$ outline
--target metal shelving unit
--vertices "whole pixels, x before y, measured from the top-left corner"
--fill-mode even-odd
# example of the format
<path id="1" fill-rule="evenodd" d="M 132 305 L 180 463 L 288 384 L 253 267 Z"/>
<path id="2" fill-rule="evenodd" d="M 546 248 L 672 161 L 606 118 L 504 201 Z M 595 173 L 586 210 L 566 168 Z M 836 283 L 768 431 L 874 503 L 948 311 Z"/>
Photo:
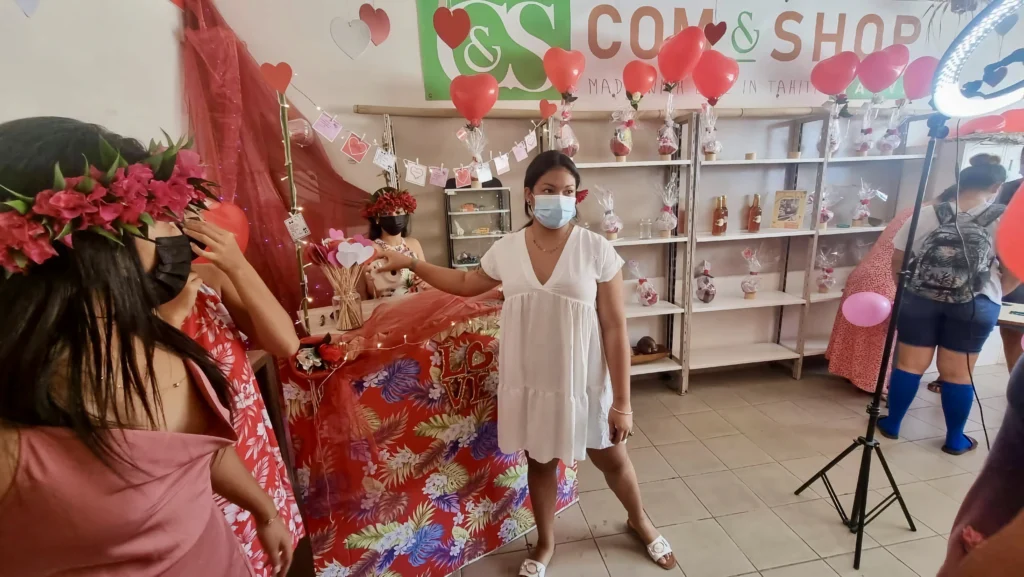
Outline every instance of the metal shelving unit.
<path id="1" fill-rule="evenodd" d="M 478 267 L 480 263 L 457 263 L 458 257 L 463 251 L 455 244 L 473 240 L 484 241 L 489 239 L 493 241 L 506 235 L 512 231 L 510 198 L 510 189 L 506 187 L 493 187 L 475 188 L 468 187 L 445 189 L 446 232 L 448 251 L 448 262 L 450 267 L 465 269 Z M 496 206 L 470 210 L 463 209 L 466 204 L 477 204 L 461 202 L 460 197 L 464 199 L 472 194 L 476 199 L 492 197 Z M 487 233 L 474 233 L 481 223 L 489 224 Z M 483 250 L 473 256 L 480 258 L 493 242 L 486 245 Z M 459 226 L 463 228 L 463 234 L 458 234 Z"/>

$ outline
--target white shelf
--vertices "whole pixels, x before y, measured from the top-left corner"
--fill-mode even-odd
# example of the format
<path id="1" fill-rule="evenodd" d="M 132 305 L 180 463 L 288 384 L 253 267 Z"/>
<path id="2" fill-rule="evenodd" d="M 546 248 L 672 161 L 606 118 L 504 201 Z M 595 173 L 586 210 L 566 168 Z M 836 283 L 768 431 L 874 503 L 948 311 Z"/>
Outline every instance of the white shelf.
<path id="1" fill-rule="evenodd" d="M 798 359 L 799 355 L 787 347 L 772 343 L 758 343 L 754 344 L 738 344 L 706 349 L 694 349 L 690 351 L 689 369 L 703 369 L 793 359 Z"/>
<path id="2" fill-rule="evenodd" d="M 866 227 L 857 227 L 833 228 L 831 227 L 823 231 L 819 231 L 819 235 L 825 236 L 851 234 L 859 234 L 880 232 L 885 230 L 886 226 L 868 226 Z"/>
<path id="3" fill-rule="evenodd" d="M 830 163 L 866 162 L 881 161 L 894 161 L 919 160 L 925 158 L 925 154 L 909 154 L 905 155 L 883 155 L 863 156 L 841 157 L 838 158 L 834 157 L 830 159 Z"/>
<path id="4" fill-rule="evenodd" d="M 510 233 L 492 233 L 490 234 L 467 234 L 459 236 L 457 235 L 452 235 L 449 237 L 453 240 L 485 239 L 488 238 L 498 238 L 506 236 Z"/>
<path id="5" fill-rule="evenodd" d="M 745 299 L 742 294 L 738 295 L 732 294 L 718 294 L 711 303 L 693 302 L 693 312 L 698 313 L 748 309 L 805 304 L 804 300 L 798 296 L 775 290 L 760 290 L 755 299 Z"/>
<path id="6" fill-rule="evenodd" d="M 613 246 L 624 246 L 647 245 L 678 243 L 687 242 L 688 237 L 682 236 L 658 237 L 656 236 L 649 239 L 641 239 L 638 237 L 621 237 L 615 240 L 610 241 Z"/>
<path id="7" fill-rule="evenodd" d="M 682 365 L 676 360 L 668 356 L 667 358 L 643 364 L 630 366 L 630 375 L 633 376 L 669 372 L 682 371 Z"/>
<path id="8" fill-rule="evenodd" d="M 684 313 L 684 308 L 664 301 L 660 301 L 653 306 L 644 306 L 634 302 L 627 302 L 625 306 L 626 318 L 638 318 L 655 316 L 674 315 L 679 315 Z"/>
<path id="9" fill-rule="evenodd" d="M 698 233 L 696 239 L 698 244 L 708 242 L 715 242 L 736 241 L 757 239 L 800 236 L 808 236 L 813 235 L 815 231 L 811 230 L 801 229 L 796 230 L 790 229 L 772 229 L 762 229 L 758 232 L 754 233 L 744 231 L 734 232 L 730 232 L 724 235 L 717 236 L 713 236 L 710 232 Z"/>
<path id="10" fill-rule="evenodd" d="M 593 162 L 577 163 L 575 168 L 581 169 L 616 168 L 629 168 L 650 167 L 673 166 L 683 166 L 692 164 L 689 160 L 680 159 L 678 160 L 671 160 L 665 161 L 661 160 L 647 161 L 631 161 L 619 162 L 615 161 L 609 162 Z"/>
<path id="11" fill-rule="evenodd" d="M 453 216 L 475 215 L 480 214 L 499 214 L 508 213 L 511 211 L 508 209 L 484 209 L 486 210 L 466 211 L 452 212 L 448 212 L 448 215 Z"/>
<path id="12" fill-rule="evenodd" d="M 827 350 L 829 338 L 805 338 L 804 356 L 815 356 L 824 355 Z M 795 353 L 797 349 L 797 343 L 796 339 L 786 339 L 782 341 L 783 346 Z"/>
<path id="13" fill-rule="evenodd" d="M 457 193 L 470 192 L 482 192 L 505 191 L 510 191 L 511 189 L 507 187 L 488 187 L 482 188 L 462 187 L 464 188 L 445 189 L 445 193 L 449 195 L 453 195 Z"/>
<path id="14" fill-rule="evenodd" d="M 732 159 L 708 161 L 701 161 L 701 167 L 716 166 L 760 165 L 810 164 L 820 164 L 824 162 L 824 158 L 798 158 L 794 159 L 786 158 L 773 158 L 771 159 L 755 159 L 751 160 L 743 159 Z"/>
<path id="15" fill-rule="evenodd" d="M 817 287 L 813 287 L 810 297 L 811 303 L 815 303 L 826 302 L 841 299 L 843 295 L 842 288 L 833 287 L 828 293 L 821 293 L 817 292 Z"/>

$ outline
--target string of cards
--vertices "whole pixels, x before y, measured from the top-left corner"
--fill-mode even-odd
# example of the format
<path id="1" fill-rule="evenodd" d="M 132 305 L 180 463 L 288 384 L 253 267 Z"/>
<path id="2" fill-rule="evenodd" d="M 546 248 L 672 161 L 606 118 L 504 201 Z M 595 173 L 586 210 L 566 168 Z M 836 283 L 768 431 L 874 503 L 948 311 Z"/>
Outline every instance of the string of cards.
<path id="1" fill-rule="evenodd" d="M 432 185 L 445 188 L 450 172 L 454 173 L 456 188 L 469 187 L 473 179 L 486 182 L 494 177 L 489 164 L 494 163 L 494 173 L 501 175 L 510 171 L 510 155 L 518 162 L 523 162 L 538 145 L 536 133 L 531 130 L 506 153 L 502 152 L 487 161 L 474 162 L 467 166 L 461 165 L 451 171 L 442 164 L 438 166 L 421 165 L 417 160 L 399 159 L 396 155 L 377 144 L 375 140 L 372 144 L 366 141 L 365 137 L 349 131 L 340 150 L 344 154 L 359 164 L 368 155 L 372 147 L 376 147 L 372 162 L 384 170 L 393 171 L 399 160 L 405 165 L 405 181 L 420 186 L 426 186 L 428 181 Z M 332 115 L 322 112 L 312 126 L 314 130 L 333 144 L 343 131 L 343 126 Z M 455 135 L 461 140 L 465 140 L 469 134 L 466 128 L 462 128 Z"/>

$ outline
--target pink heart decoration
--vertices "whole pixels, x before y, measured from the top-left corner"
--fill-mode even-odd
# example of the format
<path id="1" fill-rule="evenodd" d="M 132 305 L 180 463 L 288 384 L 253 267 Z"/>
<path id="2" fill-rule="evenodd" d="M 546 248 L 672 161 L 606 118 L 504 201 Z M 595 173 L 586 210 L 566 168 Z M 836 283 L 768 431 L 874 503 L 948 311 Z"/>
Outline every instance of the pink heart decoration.
<path id="1" fill-rule="evenodd" d="M 332 251 L 328 253 L 327 258 L 330 263 L 336 266 L 340 265 L 337 259 L 337 251 Z"/>
<path id="2" fill-rule="evenodd" d="M 329 238 L 336 240 L 341 240 L 345 238 L 343 231 L 337 229 L 329 228 Z"/>
<path id="3" fill-rule="evenodd" d="M 359 10 L 359 16 L 362 21 L 366 23 L 369 28 L 371 35 L 371 40 L 374 45 L 378 46 L 386 40 L 390 32 L 390 21 L 386 12 L 382 9 L 376 9 L 370 4 L 363 4 Z"/>

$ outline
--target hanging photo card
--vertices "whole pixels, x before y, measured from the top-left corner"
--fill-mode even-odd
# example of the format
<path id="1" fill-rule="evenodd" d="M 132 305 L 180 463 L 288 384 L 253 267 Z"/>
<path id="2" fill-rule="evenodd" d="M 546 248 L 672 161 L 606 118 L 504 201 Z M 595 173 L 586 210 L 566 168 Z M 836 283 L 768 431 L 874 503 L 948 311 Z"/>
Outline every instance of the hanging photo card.
<path id="1" fill-rule="evenodd" d="M 510 171 L 509 160 L 507 154 L 502 154 L 494 158 L 495 170 L 498 176 L 506 173 Z"/>
<path id="2" fill-rule="evenodd" d="M 313 129 L 329 141 L 334 142 L 344 127 L 336 119 L 325 112 L 321 114 L 313 125 Z"/>
<path id="3" fill-rule="evenodd" d="M 471 184 L 471 169 L 468 167 L 461 167 L 455 170 L 456 188 L 460 188 L 468 186 Z"/>
<path id="4" fill-rule="evenodd" d="M 368 153 L 370 145 L 364 141 L 357 135 L 351 132 L 341 149 L 344 154 L 353 160 L 358 163 L 362 161 Z"/>
<path id="5" fill-rule="evenodd" d="M 310 236 L 311 232 L 301 213 L 297 213 L 285 220 L 286 227 L 292 239 L 296 243 Z"/>
<path id="6" fill-rule="evenodd" d="M 526 149 L 526 145 L 521 142 L 516 143 L 512 150 L 512 154 L 513 154 L 517 162 L 521 162 L 528 157 L 528 153 Z"/>
<path id="7" fill-rule="evenodd" d="M 430 184 L 441 187 L 446 187 L 449 170 L 442 167 L 429 167 L 430 175 Z"/>
<path id="8" fill-rule="evenodd" d="M 378 146 L 374 156 L 373 163 L 383 169 L 389 171 L 393 170 L 396 158 L 392 153 Z"/>
<path id="9" fill-rule="evenodd" d="M 427 167 L 418 163 L 406 160 L 405 162 L 406 168 L 406 181 L 419 186 L 425 186 L 427 175 Z"/>
<path id="10" fill-rule="evenodd" d="M 533 150 L 537 147 L 537 137 L 535 133 L 531 131 L 526 136 L 524 141 L 526 146 L 526 151 L 529 152 Z"/>
<path id="11" fill-rule="evenodd" d="M 473 172 L 477 180 L 478 180 L 482 183 L 489 181 L 493 179 L 493 175 L 488 162 L 474 164 Z"/>

